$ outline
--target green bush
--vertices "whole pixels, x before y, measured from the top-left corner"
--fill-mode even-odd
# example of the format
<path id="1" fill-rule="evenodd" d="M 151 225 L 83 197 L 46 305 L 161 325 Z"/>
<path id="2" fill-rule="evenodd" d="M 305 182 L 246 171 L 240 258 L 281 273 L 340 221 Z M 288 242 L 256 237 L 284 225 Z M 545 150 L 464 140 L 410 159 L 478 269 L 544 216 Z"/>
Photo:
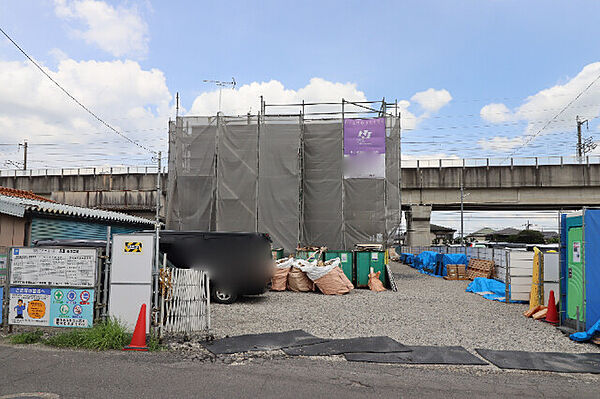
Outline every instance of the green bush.
<path id="1" fill-rule="evenodd" d="M 14 344 L 33 344 L 42 341 L 43 331 L 38 330 L 31 332 L 26 332 L 14 335 L 10 337 L 10 342 Z"/>

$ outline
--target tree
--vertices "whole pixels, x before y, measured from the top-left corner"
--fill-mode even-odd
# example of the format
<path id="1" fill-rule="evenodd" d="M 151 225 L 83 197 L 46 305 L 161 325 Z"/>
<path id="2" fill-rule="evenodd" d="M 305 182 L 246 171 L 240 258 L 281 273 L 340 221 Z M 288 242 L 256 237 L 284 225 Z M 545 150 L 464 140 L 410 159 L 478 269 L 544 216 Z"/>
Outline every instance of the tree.
<path id="1" fill-rule="evenodd" d="M 515 235 L 509 236 L 508 241 L 515 243 L 538 244 L 544 244 L 545 242 L 543 234 L 539 231 L 535 230 L 523 230 Z"/>

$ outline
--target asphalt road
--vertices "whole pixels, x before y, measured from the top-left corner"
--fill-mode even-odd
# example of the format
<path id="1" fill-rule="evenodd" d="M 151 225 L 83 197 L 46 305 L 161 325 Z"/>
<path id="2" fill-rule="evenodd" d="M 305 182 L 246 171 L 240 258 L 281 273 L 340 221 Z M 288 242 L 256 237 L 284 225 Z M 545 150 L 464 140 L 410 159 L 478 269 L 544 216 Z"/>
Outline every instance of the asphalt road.
<path id="1" fill-rule="evenodd" d="M 414 397 L 484 397 L 488 398 L 513 396 L 530 397 L 600 397 L 600 376 L 501 371 L 485 367 L 448 367 L 434 366 L 424 367 L 352 363 L 344 361 L 301 358 L 255 359 L 229 364 L 218 359 L 213 362 L 198 362 L 182 361 L 180 355 L 172 352 L 152 353 L 108 352 L 103 353 L 5 345 L 0 345 L 0 398 L 141 398 L 294 398 Z M 42 394 L 24 395 L 35 392 Z"/>

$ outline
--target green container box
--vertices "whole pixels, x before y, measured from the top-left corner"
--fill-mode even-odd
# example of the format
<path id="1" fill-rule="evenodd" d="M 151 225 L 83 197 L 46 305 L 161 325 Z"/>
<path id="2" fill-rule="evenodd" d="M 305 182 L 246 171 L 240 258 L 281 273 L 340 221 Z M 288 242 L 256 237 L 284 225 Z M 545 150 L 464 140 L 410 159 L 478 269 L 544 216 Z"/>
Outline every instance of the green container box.
<path id="1" fill-rule="evenodd" d="M 336 258 L 340 258 L 341 263 L 341 267 L 344 273 L 349 280 L 356 286 L 356 272 L 354 260 L 352 251 L 332 250 L 327 250 L 324 255 L 324 259 L 325 261 Z"/>
<path id="2" fill-rule="evenodd" d="M 302 259 L 306 260 L 310 258 L 316 253 L 319 251 L 307 251 L 301 250 L 303 251 L 297 251 L 296 256 L 297 259 Z M 321 260 L 322 253 L 317 259 L 317 260 Z"/>
<path id="3" fill-rule="evenodd" d="M 284 252 L 283 248 L 273 248 L 271 252 L 272 252 L 272 256 L 274 260 L 282 259 L 284 256 Z"/>
<path id="4" fill-rule="evenodd" d="M 387 288 L 385 261 L 385 251 L 354 251 L 354 260 L 356 267 L 356 277 L 357 281 L 356 286 L 360 288 L 364 287 L 368 287 L 368 284 L 370 268 L 373 267 L 375 273 L 382 271 L 379 278 Z"/>

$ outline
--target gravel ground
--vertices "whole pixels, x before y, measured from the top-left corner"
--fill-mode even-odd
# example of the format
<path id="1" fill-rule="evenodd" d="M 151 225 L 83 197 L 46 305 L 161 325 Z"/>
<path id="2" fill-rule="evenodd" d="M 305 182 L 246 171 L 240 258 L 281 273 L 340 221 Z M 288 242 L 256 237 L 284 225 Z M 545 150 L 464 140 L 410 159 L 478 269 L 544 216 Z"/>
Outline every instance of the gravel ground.
<path id="1" fill-rule="evenodd" d="M 213 333 L 218 337 L 301 329 L 320 337 L 333 338 L 347 338 L 365 336 L 386 335 L 406 345 L 460 345 L 470 350 L 477 348 L 509 350 L 573 352 L 600 352 L 600 347 L 592 344 L 577 344 L 547 323 L 525 318 L 522 314 L 529 305 L 507 304 L 487 300 L 475 294 L 465 292 L 468 281 L 450 281 L 421 274 L 408 266 L 393 262 L 392 267 L 399 292 L 374 293 L 366 289 L 356 289 L 344 296 L 328 296 L 317 293 L 269 292 L 260 296 L 244 298 L 233 305 L 211 304 Z"/>

